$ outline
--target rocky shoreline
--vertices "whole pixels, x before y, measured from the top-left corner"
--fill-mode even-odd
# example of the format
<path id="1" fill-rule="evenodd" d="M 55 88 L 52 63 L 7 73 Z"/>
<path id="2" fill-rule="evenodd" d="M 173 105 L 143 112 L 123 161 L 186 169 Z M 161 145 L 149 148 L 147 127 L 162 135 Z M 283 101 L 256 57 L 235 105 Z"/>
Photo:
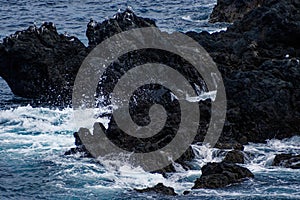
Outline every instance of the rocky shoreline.
<path id="1" fill-rule="evenodd" d="M 275 138 L 279 139 L 288 138 L 300 134 L 300 4 L 298 0 L 288 0 L 284 2 L 277 0 L 254 0 L 239 4 L 242 1 L 224 0 L 219 0 L 211 16 L 211 22 L 222 21 L 233 22 L 226 31 L 210 34 L 206 32 L 189 32 L 185 33 L 204 47 L 216 63 L 223 77 L 227 98 L 227 113 L 223 132 L 216 147 L 223 149 L 235 149 L 227 154 L 223 162 L 219 163 L 208 163 L 202 170 L 202 176 L 196 180 L 194 188 L 217 188 L 240 182 L 246 178 L 253 178 L 253 173 L 235 163 L 243 164 L 243 146 L 249 142 L 262 143 L 269 139 Z M 88 23 L 86 32 L 89 42 L 88 48 L 77 38 L 63 35 L 58 33 L 53 23 L 45 23 L 39 28 L 33 26 L 5 38 L 0 45 L 0 75 L 8 84 L 14 94 L 22 97 L 35 99 L 57 106 L 69 106 L 71 102 L 72 89 L 76 75 L 83 60 L 96 45 L 115 34 L 135 28 L 146 27 L 156 27 L 154 20 L 136 16 L 130 9 L 120 13 L 113 18 L 100 23 L 92 20 Z M 119 59 L 119 64 L 114 63 L 111 69 L 130 68 L 130 63 L 141 63 L 167 60 L 165 65 L 179 65 L 183 66 L 181 70 L 188 75 L 194 74 L 188 70 L 188 66 L 184 61 L 166 53 L 142 51 L 131 56 L 126 55 Z M 120 141 L 121 132 L 112 119 L 107 130 L 102 126 L 105 133 L 116 143 L 126 143 L 129 150 L 136 150 L 137 142 L 131 138 L 124 138 Z M 194 142 L 202 142 L 206 132 L 210 117 L 210 100 L 199 103 L 201 110 L 200 128 Z M 277 155 L 272 165 L 276 166 L 299 168 L 299 155 Z M 86 156 L 90 156 L 78 136 L 74 134 L 77 147 L 67 152 L 66 155 L 79 152 Z M 155 140 L 168 144 L 171 136 L 177 131 L 170 127 Z M 191 147 L 177 162 L 190 169 L 185 163 L 195 158 Z M 134 108 L 145 114 L 151 101 Z M 149 146 L 143 145 L 138 151 L 143 152 L 156 147 L 153 143 Z M 174 167 L 169 166 L 160 173 L 175 172 Z M 171 97 L 167 94 L 159 98 L 162 102 L 166 102 Z M 104 94 L 110 92 L 112 85 L 101 90 Z M 179 120 L 175 115 L 169 119 L 171 124 Z M 197 77 L 190 76 L 190 82 L 197 83 Z M 165 103 L 167 107 L 173 108 L 176 103 Z M 165 188 L 160 185 L 152 190 L 156 191 Z M 159 88 L 146 88 L 148 92 Z M 175 195 L 172 190 L 166 190 Z M 103 84 L 111 81 L 104 80 Z M 108 75 L 115 75 L 108 71 Z M 177 113 L 176 109 L 171 111 Z"/>

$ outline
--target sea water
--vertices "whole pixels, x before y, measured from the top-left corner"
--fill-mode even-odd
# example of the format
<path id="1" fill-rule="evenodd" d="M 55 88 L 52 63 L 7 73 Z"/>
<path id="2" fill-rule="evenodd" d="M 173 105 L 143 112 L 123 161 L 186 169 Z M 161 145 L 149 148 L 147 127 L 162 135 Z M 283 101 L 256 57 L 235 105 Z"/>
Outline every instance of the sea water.
<path id="1" fill-rule="evenodd" d="M 194 170 L 185 171 L 180 166 L 176 166 L 177 172 L 169 175 L 168 179 L 159 174 L 149 173 L 138 167 L 132 167 L 122 155 L 118 160 L 113 160 L 82 158 L 78 155 L 64 156 L 64 152 L 74 146 L 73 133 L 79 128 L 74 119 L 72 108 L 57 109 L 45 107 L 34 107 L 27 104 L 31 101 L 13 95 L 4 80 L 0 77 L 0 199 L 157 199 L 173 199 L 175 198 L 152 193 L 142 194 L 134 192 L 132 188 L 141 188 L 150 187 L 160 183 L 173 187 L 179 195 L 175 199 L 300 199 L 300 170 L 294 170 L 271 166 L 275 154 L 284 153 L 293 153 L 300 154 L 300 137 L 295 137 L 281 141 L 276 139 L 270 140 L 265 144 L 250 144 L 245 146 L 246 160 L 245 166 L 254 173 L 255 178 L 239 184 L 235 184 L 221 189 L 205 189 L 193 190 L 189 195 L 183 196 L 183 191 L 190 190 L 196 178 L 201 176 L 201 167 L 208 162 L 219 162 L 224 158 L 226 151 L 207 147 L 200 144 L 192 145 L 197 158 L 193 162 Z M 1 26 L 0 37 L 1 38 L 34 24 L 38 26 L 44 21 L 51 21 L 55 23 L 59 32 L 77 36 L 86 44 L 85 30 L 90 18 L 101 21 L 113 16 L 119 9 L 124 10 L 129 6 L 140 16 L 153 18 L 161 29 L 169 32 L 178 31 L 207 31 L 212 32 L 226 29 L 226 24 L 208 24 L 208 17 L 217 1 L 211 0 L 133 1 L 115 1 L 105 0 L 101 1 L 91 0 L 86 1 L 80 0 L 69 1 L 65 0 L 51 1 L 24 0 L 10 1 L 0 0 L 0 22 Z"/>

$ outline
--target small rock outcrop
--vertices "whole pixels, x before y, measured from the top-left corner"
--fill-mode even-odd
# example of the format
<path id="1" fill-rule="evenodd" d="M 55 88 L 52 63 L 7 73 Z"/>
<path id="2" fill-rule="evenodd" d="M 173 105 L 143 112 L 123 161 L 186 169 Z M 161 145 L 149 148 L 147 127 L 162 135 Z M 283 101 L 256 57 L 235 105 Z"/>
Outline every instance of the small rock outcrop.
<path id="1" fill-rule="evenodd" d="M 196 180 L 194 185 L 192 189 L 211 188 L 209 189 L 221 188 L 227 186 L 231 184 L 242 182 L 244 180 L 248 178 L 252 178 L 255 176 L 246 168 L 234 164 L 222 162 L 220 163 L 209 163 L 202 167 L 201 172 L 202 170 L 202 174 L 201 177 Z"/>
<path id="2" fill-rule="evenodd" d="M 174 188 L 170 187 L 168 187 L 162 184 L 163 183 L 159 183 L 153 187 L 151 187 L 143 189 L 136 189 L 134 190 L 140 193 L 148 193 L 152 192 L 160 194 L 172 196 L 176 196 L 178 194 L 176 193 L 175 192 Z"/>
<path id="3" fill-rule="evenodd" d="M 77 153 L 81 154 L 81 157 L 87 157 L 92 158 L 93 156 L 91 154 L 86 148 L 82 142 L 78 134 L 78 132 L 75 132 L 73 135 L 75 139 L 75 143 L 76 147 L 74 148 L 72 148 L 64 153 L 64 155 L 68 155 L 79 154 Z"/>
<path id="4" fill-rule="evenodd" d="M 273 161 L 273 166 L 277 166 L 289 168 L 296 169 L 300 169 L 300 155 L 286 154 L 280 154 L 276 155 Z"/>
<path id="5" fill-rule="evenodd" d="M 236 150 L 231 151 L 227 152 L 227 153 L 223 161 L 224 162 L 231 163 L 235 163 L 244 164 L 244 155 L 242 151 Z"/>

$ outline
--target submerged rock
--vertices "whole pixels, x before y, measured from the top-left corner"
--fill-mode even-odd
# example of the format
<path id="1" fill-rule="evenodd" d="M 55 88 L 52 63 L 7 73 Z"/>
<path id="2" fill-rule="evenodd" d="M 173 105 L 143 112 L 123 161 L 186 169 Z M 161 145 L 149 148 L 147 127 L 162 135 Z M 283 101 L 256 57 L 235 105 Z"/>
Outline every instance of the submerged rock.
<path id="1" fill-rule="evenodd" d="M 276 155 L 273 161 L 273 166 L 279 166 L 289 168 L 296 169 L 300 169 L 300 155 L 286 154 L 278 154 L 280 155 Z"/>
<path id="2" fill-rule="evenodd" d="M 140 193 L 146 193 L 153 192 L 165 195 L 176 196 L 177 194 L 175 192 L 174 188 L 165 186 L 161 183 L 159 183 L 153 187 L 151 187 L 144 189 L 136 189 L 134 190 Z"/>
<path id="3" fill-rule="evenodd" d="M 253 178 L 254 176 L 248 169 L 237 165 L 229 163 L 222 162 L 220 163 L 209 163 L 202 167 L 201 172 L 202 170 L 202 174 L 201 177 L 196 180 L 194 185 L 192 189 L 209 188 L 213 189 L 216 188 L 221 188 L 227 186 L 231 184 L 242 182 L 248 178 Z"/>

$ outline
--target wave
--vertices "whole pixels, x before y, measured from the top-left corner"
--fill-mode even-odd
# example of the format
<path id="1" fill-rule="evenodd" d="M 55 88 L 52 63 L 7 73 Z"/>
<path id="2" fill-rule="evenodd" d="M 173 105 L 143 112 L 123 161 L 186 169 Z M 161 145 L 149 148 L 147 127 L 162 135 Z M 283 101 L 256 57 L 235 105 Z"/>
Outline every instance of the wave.
<path id="1" fill-rule="evenodd" d="M 125 155 L 120 155 L 118 159 L 112 160 L 104 158 L 95 159 L 85 158 L 80 158 L 80 155 L 63 156 L 64 152 L 74 146 L 73 132 L 77 131 L 78 125 L 73 123 L 73 111 L 70 107 L 62 110 L 55 110 L 47 108 L 33 108 L 29 106 L 0 111 L 0 179 L 4 183 L 12 179 L 15 183 L 14 188 L 29 187 L 33 182 L 41 187 L 45 185 L 43 191 L 35 190 L 34 194 L 43 197 L 47 197 L 47 190 L 51 194 L 55 194 L 59 198 L 66 198 L 71 194 L 78 197 L 93 194 L 95 198 L 104 196 L 108 199 L 118 194 L 125 198 L 132 198 L 130 191 L 134 188 L 140 188 L 151 187 L 161 182 L 167 186 L 173 187 L 177 193 L 181 194 L 192 187 L 194 180 L 201 175 L 201 167 L 209 162 L 220 162 L 228 150 L 210 148 L 199 143 L 192 146 L 197 158 L 191 163 L 195 170 L 186 171 L 176 164 L 177 173 L 169 174 L 167 179 L 160 174 L 149 173 L 138 167 L 133 167 L 127 161 Z M 265 144 L 250 144 L 245 146 L 246 162 L 244 166 L 250 169 L 255 175 L 255 179 L 221 189 L 213 190 L 204 189 L 192 191 L 191 198 L 217 199 L 224 198 L 256 198 L 267 197 L 295 198 L 300 197 L 300 192 L 299 180 L 300 170 L 294 170 L 270 166 L 276 153 L 295 153 L 300 154 L 300 136 L 282 140 L 271 139 Z M 2 186 L 6 190 L 5 195 L 12 195 L 12 190 L 9 185 L 3 184 Z M 3 176 L 3 169 L 11 176 Z M 31 194 L 29 189 L 26 194 Z M 143 193 L 141 198 L 146 198 Z"/>

